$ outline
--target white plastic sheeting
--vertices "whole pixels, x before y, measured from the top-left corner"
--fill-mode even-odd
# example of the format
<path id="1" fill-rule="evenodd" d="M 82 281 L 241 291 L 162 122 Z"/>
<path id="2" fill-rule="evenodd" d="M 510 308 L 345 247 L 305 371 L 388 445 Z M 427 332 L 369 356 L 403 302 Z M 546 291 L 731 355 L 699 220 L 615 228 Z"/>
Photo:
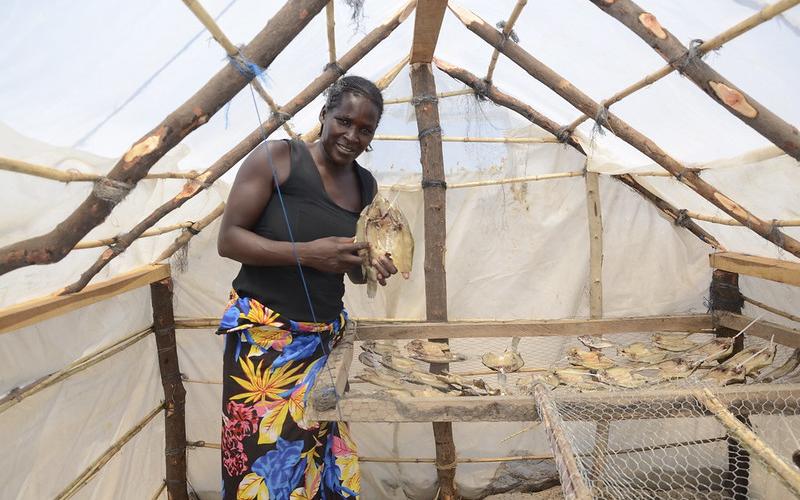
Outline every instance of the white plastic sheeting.
<path id="1" fill-rule="evenodd" d="M 206 82 L 225 63 L 224 52 L 203 32 L 199 24 L 181 2 L 48 1 L 47 5 L 11 0 L 4 5 L 0 84 L 0 155 L 30 162 L 93 173 L 107 172 L 121 153 Z M 447 278 L 449 318 L 560 318 L 588 316 L 588 232 L 583 178 L 572 178 L 447 191 Z M 148 339 L 0 413 L 0 431 L 4 444 L 0 481 L 8 498 L 48 498 L 60 490 L 162 399 L 153 340 Z M 746 155 L 771 145 L 676 73 L 611 108 L 619 115 L 688 166 L 733 158 L 703 173 L 703 177 L 765 220 L 800 218 L 800 168 L 786 155 L 764 159 Z M 608 316 L 701 312 L 710 276 L 706 255 L 712 250 L 686 230 L 676 227 L 636 193 L 608 176 L 600 177 L 604 231 L 604 312 Z M 522 46 L 598 101 L 663 66 L 664 61 L 624 27 L 584 0 L 529 3 L 516 25 Z M 151 323 L 147 288 L 0 337 L 0 393 L 34 380 Z M 650 160 L 610 134 L 592 135 L 590 120 L 578 129 L 590 146 L 588 160 L 561 145 L 444 144 L 448 183 L 590 169 L 607 174 L 657 169 Z M 797 12 L 792 12 L 742 35 L 705 59 L 717 70 L 790 123 L 800 124 L 800 111 L 795 90 L 800 74 Z M 92 188 L 90 183 L 60 183 L 0 171 L 0 246 L 46 232 L 78 206 Z M 77 495 L 81 498 L 149 498 L 163 479 L 163 418 L 158 416 Z M 187 272 L 176 275 L 175 314 L 184 317 L 218 316 L 237 265 L 215 255 L 216 223 L 191 241 Z M 404 211 L 416 233 L 418 258 L 410 281 L 395 279 L 371 302 L 360 288 L 349 286 L 345 301 L 353 317 L 424 318 L 424 294 L 421 190 L 386 190 Z M 251 93 L 247 88 L 151 170 L 203 170 L 258 125 Z M 639 2 L 684 42 L 713 36 L 755 12 L 762 2 L 649 2 Z M 266 87 L 279 103 L 286 102 L 317 75 L 327 61 L 324 16 L 318 16 L 266 71 Z M 439 101 L 445 136 L 546 136 L 517 115 L 467 96 Z M 0 307 L 47 293 L 74 281 L 103 250 L 77 250 L 57 264 L 23 268 L 0 277 Z M 354 430 L 363 456 L 434 456 L 429 424 L 360 424 Z M 364 498 L 431 498 L 435 492 L 433 466 L 364 464 Z M 510 445 L 497 442 L 523 424 L 455 424 L 456 443 L 462 457 L 546 452 L 542 433 L 527 433 Z M 180 190 L 182 182 L 144 180 L 87 239 L 106 237 L 125 231 Z M 581 113 L 501 56 L 493 82 L 562 124 L 569 123 Z M 361 158 L 383 185 L 420 185 L 419 146 L 411 142 L 375 142 L 375 152 Z M 207 0 L 204 5 L 219 23 L 235 44 L 247 42 L 279 7 L 281 2 Z M 208 331 L 178 331 L 181 370 L 193 381 L 219 382 L 221 341 Z M 492 50 L 447 13 L 435 55 L 480 75 L 484 75 Z M 219 442 L 220 385 L 192 382 L 187 383 L 187 437 L 191 441 Z M 377 79 L 407 53 L 413 34 L 412 17 L 350 72 Z M 339 55 L 400 6 L 400 2 L 367 2 L 358 27 L 351 23 L 346 5 L 336 2 Z M 730 250 L 796 260 L 746 229 L 700 223 Z M 220 485 L 218 451 L 202 448 L 189 450 L 189 479 L 194 489 L 212 498 Z M 95 279 L 103 279 L 151 261 L 174 239 L 174 233 L 138 241 Z M 676 206 L 714 215 L 724 214 L 672 179 L 641 176 L 640 181 Z M 742 277 L 744 294 L 797 314 L 798 288 Z M 159 222 L 159 226 L 201 218 L 227 196 L 228 186 L 220 182 Z M 411 106 L 388 105 L 379 133 L 417 135 Z M 465 494 L 477 494 L 492 479 L 498 464 L 459 466 L 457 478 Z M 507 18 L 515 2 L 469 1 L 460 2 L 491 23 Z M 290 122 L 301 133 L 315 124 L 322 99 L 317 99 Z M 388 98 L 412 94 L 406 70 L 385 93 Z M 437 88 L 442 91 L 464 87 L 436 71 Z M 785 228 L 786 233 L 800 238 L 799 228 Z M 261 117 L 269 113 L 259 101 Z"/>

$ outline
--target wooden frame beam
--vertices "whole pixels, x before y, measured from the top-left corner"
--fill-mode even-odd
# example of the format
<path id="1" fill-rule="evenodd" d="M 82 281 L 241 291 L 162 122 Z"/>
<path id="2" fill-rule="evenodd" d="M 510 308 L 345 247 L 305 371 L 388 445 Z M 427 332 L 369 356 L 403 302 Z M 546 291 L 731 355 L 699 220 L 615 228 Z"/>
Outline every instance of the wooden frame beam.
<path id="1" fill-rule="evenodd" d="M 605 0 L 589 0 L 595 5 L 627 27 L 648 44 L 672 66 L 676 68 L 725 109 L 794 158 L 800 161 L 800 131 L 768 109 L 713 69 L 699 57 L 690 57 L 691 52 L 673 35 L 658 22 L 653 14 L 646 12 L 634 2 L 630 0 L 616 0 L 610 3 Z"/>
<path id="2" fill-rule="evenodd" d="M 192 131 L 204 124 L 245 86 L 254 77 L 228 63 L 196 93 L 125 152 L 104 179 L 98 182 L 92 192 L 67 218 L 46 234 L 23 240 L 0 248 L 0 275 L 21 267 L 58 262 L 91 230 L 103 222 L 113 209 L 148 172 L 153 165 Z M 274 59 L 325 5 L 326 0 L 298 0 L 286 3 L 242 51 L 244 57 L 263 68 L 269 66 Z"/>
<path id="3" fill-rule="evenodd" d="M 800 263 L 782 260 L 731 252 L 721 252 L 709 254 L 709 261 L 712 268 L 797 286 L 800 286 Z"/>
<path id="4" fill-rule="evenodd" d="M 511 40 L 504 38 L 500 32 L 468 10 L 458 7 L 451 3 L 449 7 L 468 29 L 499 50 L 532 76 L 550 88 L 572 105 L 586 114 L 596 116 L 602 113 L 606 115 L 603 126 L 620 138 L 653 160 L 672 174 L 681 182 L 701 196 L 767 240 L 800 258 L 800 241 L 793 238 L 779 231 L 768 222 L 761 219 L 727 196 L 668 154 L 652 141 L 618 117 L 607 111 L 603 105 L 596 102 L 575 87 L 561 76 L 538 60 Z"/>
<path id="5" fill-rule="evenodd" d="M 603 229 L 599 182 L 599 173 L 586 171 L 585 176 L 587 215 L 589 234 L 589 282 L 590 318 L 603 318 L 603 294 L 602 279 L 603 257 Z"/>
<path id="6" fill-rule="evenodd" d="M 379 323 L 355 320 L 357 340 L 432 338 L 518 337 L 545 336 L 569 336 L 658 331 L 672 331 L 679 332 L 712 330 L 712 316 L 704 314 L 693 315 L 659 316 L 619 318 L 587 319 L 534 320 L 497 321 L 452 321 L 444 323 L 438 322 L 383 322 Z"/>
<path id="7" fill-rule="evenodd" d="M 420 63 L 430 63 L 432 59 L 438 39 L 443 19 L 447 5 L 447 0 L 418 0 L 417 11 L 415 18 L 415 23 L 410 62 L 411 64 Z"/>
<path id="8" fill-rule="evenodd" d="M 746 334 L 758 337 L 767 340 L 772 340 L 785 346 L 795 348 L 800 348 L 800 330 L 794 329 L 763 320 L 759 320 L 748 328 Z M 746 316 L 727 312 L 719 312 L 715 314 L 715 320 L 722 326 L 737 330 L 741 330 L 754 320 Z"/>
<path id="9" fill-rule="evenodd" d="M 119 275 L 106 281 L 90 285 L 80 292 L 66 296 L 53 294 L 40 297 L 12 306 L 0 309 L 0 334 L 16 330 L 106 299 L 160 280 L 170 276 L 170 266 L 166 264 L 150 264 Z"/>

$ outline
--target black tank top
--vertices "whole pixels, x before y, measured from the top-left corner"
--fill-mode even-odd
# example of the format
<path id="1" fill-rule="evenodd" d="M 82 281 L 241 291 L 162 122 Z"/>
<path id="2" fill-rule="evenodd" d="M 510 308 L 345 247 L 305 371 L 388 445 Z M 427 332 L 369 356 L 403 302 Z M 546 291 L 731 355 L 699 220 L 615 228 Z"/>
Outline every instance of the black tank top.
<path id="1" fill-rule="evenodd" d="M 306 242 L 330 236 L 354 237 L 359 212 L 352 212 L 337 205 L 325 191 L 320 174 L 306 144 L 301 141 L 290 141 L 290 175 L 280 186 L 294 242 Z M 239 273 L 233 282 L 233 287 L 240 296 L 253 298 L 275 311 L 295 321 L 313 321 L 305 291 L 296 265 L 288 266 L 256 266 L 243 264 Z M 328 322 L 336 318 L 343 308 L 342 298 L 344 294 L 343 274 L 323 272 L 304 266 L 302 270 L 314 310 L 317 322 Z M 277 241 L 291 241 L 277 192 L 273 191 L 272 197 L 255 226 L 251 230 L 258 235 Z M 355 163 L 360 188 L 362 208 L 371 202 L 375 194 L 376 182 L 370 172 Z"/>

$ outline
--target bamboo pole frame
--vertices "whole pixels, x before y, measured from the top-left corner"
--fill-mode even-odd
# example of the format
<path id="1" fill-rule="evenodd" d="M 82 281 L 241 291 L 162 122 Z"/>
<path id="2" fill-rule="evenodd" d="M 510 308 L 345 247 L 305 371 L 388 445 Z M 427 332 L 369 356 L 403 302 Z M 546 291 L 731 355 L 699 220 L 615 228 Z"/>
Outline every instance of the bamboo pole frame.
<path id="1" fill-rule="evenodd" d="M 168 259 L 180 249 L 187 245 L 191 239 L 222 215 L 224 211 L 225 203 L 221 202 L 214 210 L 204 217 L 186 227 L 170 246 L 165 249 L 153 262 L 161 262 Z"/>
<path id="2" fill-rule="evenodd" d="M 205 123 L 252 79 L 252 75 L 247 75 L 232 65 L 226 65 L 196 93 L 125 152 L 117 163 L 80 206 L 50 232 L 0 248 L 0 275 L 21 267 L 60 261 L 89 231 L 101 223 L 124 197 L 148 172 L 155 163 L 192 131 Z M 244 57 L 263 68 L 269 66 L 274 59 L 325 5 L 326 0 L 299 0 L 286 3 L 242 51 Z"/>
<path id="3" fill-rule="evenodd" d="M 572 171 L 570 172 L 560 172 L 511 178 L 497 179 L 474 181 L 469 181 L 458 183 L 448 183 L 448 190 L 467 188 L 501 185 L 523 183 L 550 180 L 584 176 L 584 171 Z M 390 191 L 413 192 L 420 191 L 422 188 L 420 184 L 394 184 L 390 185 L 379 185 L 379 190 Z"/>
<path id="4" fill-rule="evenodd" d="M 467 85 L 481 95 L 485 96 L 496 104 L 507 108 L 519 114 L 533 123 L 554 135 L 559 135 L 568 144 L 581 154 L 586 155 L 582 147 L 573 136 L 572 132 L 562 133 L 558 124 L 526 104 L 502 92 L 493 85 L 487 83 L 462 68 L 458 68 L 440 59 L 434 59 L 437 67 L 452 77 Z M 671 219 L 694 234 L 704 242 L 717 249 L 723 249 L 722 245 L 710 234 L 693 221 L 680 216 L 680 211 L 638 182 L 633 176 L 626 174 L 616 178 L 638 192 L 646 199 L 651 202 L 663 213 Z"/>
<path id="5" fill-rule="evenodd" d="M 662 57 L 725 109 L 795 159 L 800 160 L 800 131 L 764 106 L 713 69 L 699 57 L 691 57 L 691 53 L 678 39 L 662 26 L 658 22 L 652 14 L 645 11 L 631 0 L 616 0 L 610 4 L 603 0 L 590 0 L 600 9 L 627 27 L 649 45 Z"/>
<path id="6" fill-rule="evenodd" d="M 410 74 L 421 156 L 424 215 L 425 256 L 424 261 L 426 317 L 429 321 L 447 322 L 447 301 L 445 260 L 446 244 L 446 204 L 444 163 L 442 147 L 442 139 L 435 83 L 430 62 L 411 64 Z M 436 452 L 436 469 L 440 493 L 443 500 L 454 500 L 458 497 L 455 484 L 456 462 L 457 455 L 453 437 L 452 422 L 432 422 Z M 431 372 L 439 372 L 447 368 L 447 364 L 431 364 Z M 447 344 L 447 340 L 435 339 L 432 340 Z"/>
<path id="7" fill-rule="evenodd" d="M 436 95 L 437 99 L 460 96 L 469 95 L 474 95 L 474 91 L 468 88 L 467 89 L 455 90 L 457 91 L 438 92 Z M 391 105 L 398 104 L 411 103 L 413 99 L 413 96 L 404 97 L 384 100 L 384 105 Z"/>
<path id="8" fill-rule="evenodd" d="M 66 183 L 77 182 L 95 182 L 101 179 L 102 175 L 77 171 L 71 169 L 66 171 L 51 167 L 35 164 L 20 160 L 4 157 L 0 157 L 0 170 L 32 176 Z M 196 177 L 200 174 L 194 170 L 186 172 L 147 173 L 142 179 L 191 179 Z"/>
<path id="9" fill-rule="evenodd" d="M 505 37 L 510 37 L 515 24 L 527 2 L 527 0 L 517 0 L 510 16 L 503 26 L 502 31 Z M 499 57 L 499 52 L 496 48 L 492 54 L 485 78 L 483 79 L 488 82 L 492 81 L 493 74 Z"/>
<path id="10" fill-rule="evenodd" d="M 798 4 L 800 0 L 782 0 L 765 7 L 760 11 L 712 38 L 704 42 L 696 48 L 696 53 L 699 58 L 711 51 L 719 49 L 723 45 L 730 41 Z M 636 92 L 650 85 L 672 73 L 676 68 L 670 64 L 663 67 L 640 80 L 621 90 L 609 98 L 601 101 L 603 106 L 607 108 Z M 567 130 L 572 133 L 580 124 L 591 117 L 584 114 L 568 125 Z"/>
<path id="11" fill-rule="evenodd" d="M 166 226 L 149 229 L 141 234 L 138 239 L 151 237 L 160 235 L 190 227 L 195 223 L 188 221 Z M 95 248 L 113 245 L 117 242 L 117 236 L 95 240 L 84 240 L 75 245 L 74 250 L 78 250 Z"/>
<path id="12" fill-rule="evenodd" d="M 81 372 L 98 363 L 134 345 L 145 338 L 153 331 L 151 326 L 127 336 L 114 343 L 88 355 L 82 357 L 71 363 L 66 367 L 58 371 L 42 377 L 21 387 L 13 389 L 0 399 L 0 414 L 25 399 L 34 395 L 43 390 L 64 380 L 77 373 Z"/>
<path id="13" fill-rule="evenodd" d="M 489 137 L 472 137 L 450 136 L 443 136 L 440 141 L 445 142 L 483 143 L 525 144 L 537 144 L 556 143 L 560 142 L 556 138 L 542 137 L 541 138 L 535 137 L 516 138 L 514 137 L 505 138 Z M 375 135 L 373 141 L 417 141 L 420 139 L 416 136 L 410 135 Z"/>
<path id="14" fill-rule="evenodd" d="M 336 55 L 335 22 L 334 1 L 330 0 L 326 5 L 326 28 L 329 58 L 329 63 L 335 63 L 337 59 Z"/>
<path id="15" fill-rule="evenodd" d="M 107 449 L 75 479 L 54 498 L 57 500 L 66 500 L 71 498 L 81 490 L 102 468 L 107 463 L 135 436 L 155 417 L 161 412 L 164 407 L 163 402 L 152 410 L 138 423 Z"/>
<path id="16" fill-rule="evenodd" d="M 742 297 L 744 301 L 769 312 L 774 314 L 791 320 L 796 322 L 800 322 L 800 317 L 778 309 L 758 301 L 749 297 L 743 295 Z"/>
<path id="17" fill-rule="evenodd" d="M 185 4 L 209 32 L 230 58 L 237 59 L 242 57 L 239 48 L 235 46 L 225 34 L 213 18 L 205 9 L 198 0 L 182 0 Z M 256 77 L 250 83 L 259 95 L 265 102 L 273 113 L 278 113 L 278 107 L 276 103 Z M 282 125 L 284 129 L 290 137 L 294 138 L 298 136 L 292 129 L 287 120 Z M 332 0 L 327 4 L 332 5 Z"/>
<path id="18" fill-rule="evenodd" d="M 696 173 L 686 169 L 682 164 L 668 154 L 652 141 L 609 111 L 604 126 L 617 136 L 653 160 L 671 173 L 684 184 L 713 204 L 744 224 L 762 237 L 796 256 L 800 257 L 800 242 L 762 220 L 705 181 Z M 449 7 L 467 28 L 501 51 L 532 76 L 549 87 L 572 105 L 587 114 L 605 113 L 605 108 L 577 89 L 565 79 L 539 61 L 511 40 L 506 40 L 500 33 L 474 14 L 451 3 Z"/>
<path id="19" fill-rule="evenodd" d="M 741 222 L 734 219 L 726 218 L 704 214 L 688 210 L 682 210 L 682 212 L 686 214 L 687 217 L 697 220 L 718 224 L 732 226 L 744 226 Z M 772 219 L 771 224 L 775 227 L 796 227 L 800 226 L 800 219 Z"/>
<path id="20" fill-rule="evenodd" d="M 736 440 L 750 452 L 751 456 L 755 457 L 771 472 L 779 477 L 782 481 L 795 495 L 800 496 L 800 474 L 784 461 L 750 429 L 741 422 L 707 389 L 694 391 L 695 398 L 711 412 Z"/>
<path id="21" fill-rule="evenodd" d="M 74 293 L 85 287 L 94 276 L 112 260 L 123 251 L 145 231 L 165 216 L 208 187 L 276 130 L 284 120 L 281 116 L 292 116 L 308 104 L 338 78 L 385 38 L 409 16 L 417 0 L 411 0 L 390 18 L 367 35 L 342 57 L 335 66 L 330 66 L 284 107 L 253 131 L 231 150 L 220 158 L 197 178 L 187 183 L 181 192 L 160 206 L 128 232 L 120 235 L 114 249 L 107 249 L 81 276 L 76 282 L 64 288 L 62 294 Z"/>

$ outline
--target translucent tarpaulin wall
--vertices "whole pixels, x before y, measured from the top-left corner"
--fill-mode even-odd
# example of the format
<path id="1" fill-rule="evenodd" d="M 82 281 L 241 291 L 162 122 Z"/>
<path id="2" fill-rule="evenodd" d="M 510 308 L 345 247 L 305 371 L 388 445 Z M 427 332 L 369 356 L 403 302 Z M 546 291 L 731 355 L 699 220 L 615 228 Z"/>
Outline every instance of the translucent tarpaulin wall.
<path id="1" fill-rule="evenodd" d="M 104 174 L 125 149 L 193 93 L 225 63 L 223 51 L 205 34 L 187 44 L 202 28 L 181 2 L 139 2 L 117 5 L 92 1 L 41 6 L 11 1 L 0 23 L 5 34 L 0 85 L 0 155 L 33 163 Z M 584 179 L 577 177 L 447 191 L 447 259 L 448 311 L 450 319 L 536 319 L 588 317 L 588 240 Z M 129 349 L 31 397 L 0 414 L 4 451 L 0 479 L 9 498 L 46 498 L 57 494 L 93 459 L 146 414 L 162 399 L 153 340 L 149 337 Z M 786 156 L 756 160 L 745 154 L 770 144 L 675 73 L 612 109 L 679 159 L 693 165 L 732 157 L 702 176 L 765 220 L 800 218 L 800 169 Z M 603 291 L 605 316 L 704 312 L 710 275 L 707 256 L 711 249 L 686 230 L 675 226 L 639 195 L 606 174 L 600 184 L 604 232 Z M 625 28 L 585 1 L 528 4 L 516 26 L 521 45 L 599 101 L 663 65 L 663 60 Z M 148 292 L 142 289 L 0 337 L 0 393 L 30 382 L 151 323 Z M 360 287 L 348 286 L 345 303 L 354 317 L 424 318 L 422 190 L 390 189 L 394 185 L 420 186 L 419 146 L 414 142 L 380 142 L 362 160 L 408 217 L 419 246 L 411 280 L 394 279 L 371 301 Z M 800 123 L 800 109 L 794 89 L 800 70 L 792 61 L 800 45 L 794 11 L 763 25 L 705 58 L 713 67 L 792 124 Z M 587 159 L 560 144 L 443 144 L 447 183 L 583 170 Z M 78 206 L 91 190 L 91 183 L 61 183 L 0 171 L 0 246 L 46 232 Z M 79 493 L 78 498 L 146 498 L 157 490 L 163 477 L 163 417 L 157 416 Z M 215 255 L 216 222 L 191 241 L 186 272 L 176 274 L 175 315 L 194 318 L 219 316 L 238 265 Z M 250 91 L 246 90 L 169 154 L 151 171 L 203 170 L 258 124 Z M 316 76 L 327 61 L 324 16 L 318 16 L 267 70 L 265 86 L 279 103 L 286 102 Z M 755 2 L 640 2 L 685 43 L 694 38 L 709 38 L 755 12 Z M 445 136 L 538 137 L 547 134 L 502 108 L 464 96 L 439 100 Z M 0 304 L 8 306 L 58 289 L 76 279 L 104 249 L 76 250 L 57 264 L 23 268 L 0 277 Z M 428 464 L 363 464 L 364 498 L 430 498 L 435 492 L 435 469 Z M 524 424 L 454 424 L 456 446 L 461 457 L 547 452 L 545 435 L 534 430 L 511 442 L 498 443 Z M 412 425 L 360 424 L 354 427 L 361 454 L 368 456 L 434 456 L 430 423 Z M 124 231 L 181 189 L 182 180 L 145 180 L 86 239 L 104 238 Z M 494 83 L 564 125 L 580 113 L 501 56 Z M 208 330 L 178 330 L 181 371 L 191 380 L 220 382 L 221 341 Z M 578 128 L 589 147 L 588 169 L 606 173 L 654 170 L 650 161 L 611 135 L 592 134 L 591 121 Z M 447 13 L 435 55 L 483 76 L 492 50 Z M 220 385 L 187 382 L 187 439 L 219 442 Z M 245 43 L 279 7 L 279 3 L 237 0 L 218 19 L 233 43 Z M 413 30 L 412 17 L 350 72 L 376 79 L 409 52 Z M 352 25 L 346 5 L 337 2 L 337 48 L 341 54 L 400 5 L 368 1 L 359 28 Z M 699 222 L 730 250 L 796 261 L 746 229 Z M 174 233 L 137 241 L 95 279 L 100 280 L 152 261 L 175 237 Z M 189 450 L 189 479 L 194 489 L 212 497 L 219 489 L 219 453 L 214 449 Z M 742 277 L 742 293 L 797 315 L 798 288 Z M 641 181 L 675 206 L 714 215 L 724 215 L 671 178 L 641 177 Z M 201 218 L 226 198 L 228 186 L 220 182 L 159 222 L 158 226 Z M 480 495 L 505 465 L 471 464 L 458 466 L 458 487 L 467 495 Z M 417 135 L 411 106 L 388 104 L 379 134 Z M 492 23 L 508 17 L 514 2 L 471 2 L 461 3 Z M 301 133 L 315 125 L 322 100 L 317 99 L 290 122 Z M 407 69 L 385 93 L 387 98 L 411 95 Z M 457 90 L 464 86 L 435 70 L 438 91 Z M 229 3 L 209 1 L 203 4 L 216 17 Z M 798 228 L 784 228 L 787 234 L 800 238 Z M 764 319 L 785 321 L 768 313 Z"/>

